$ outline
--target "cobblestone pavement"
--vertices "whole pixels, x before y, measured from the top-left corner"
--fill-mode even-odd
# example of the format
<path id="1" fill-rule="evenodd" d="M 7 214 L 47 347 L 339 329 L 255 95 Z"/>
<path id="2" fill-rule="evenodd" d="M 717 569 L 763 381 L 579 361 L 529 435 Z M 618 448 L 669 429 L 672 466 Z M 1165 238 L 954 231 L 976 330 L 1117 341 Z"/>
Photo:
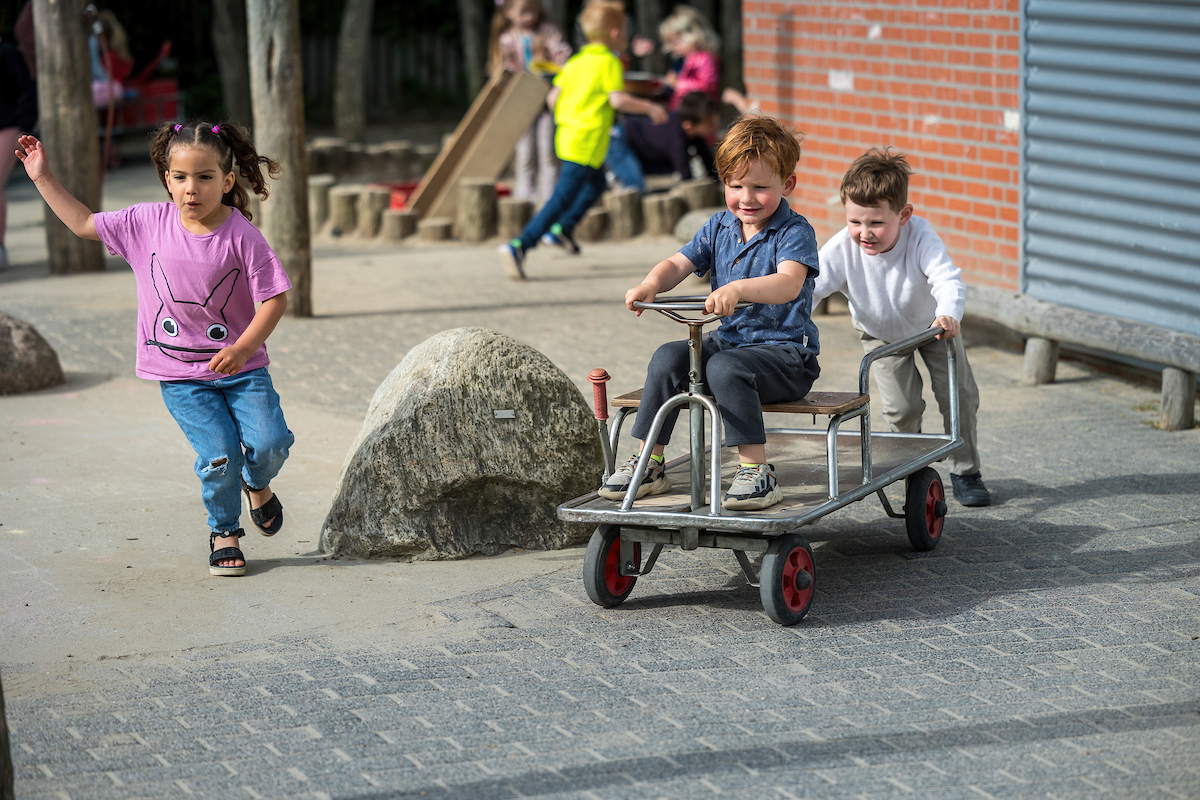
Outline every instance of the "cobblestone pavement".
<path id="1" fill-rule="evenodd" d="M 817 587 L 811 615 L 792 629 L 770 623 L 729 552 L 668 550 L 623 606 L 605 611 L 586 600 L 576 559 L 557 572 L 482 592 L 467 584 L 450 600 L 424 604 L 418 617 L 372 608 L 372 622 L 338 632 L 256 638 L 253 630 L 230 631 L 227 645 L 85 660 L 52 686 L 32 679 L 42 666 L 1 657 L 19 798 L 295 797 L 299 798 L 972 797 L 1200 797 L 1200 432 L 1154 431 L 1157 392 L 1063 363 L 1059 383 L 1034 390 L 1019 386 L 1020 356 L 980 346 L 968 351 L 984 397 L 980 437 L 993 507 L 967 510 L 952 502 L 941 545 L 931 553 L 912 553 L 902 527 L 871 498 L 801 531 L 816 544 Z M 281 394 L 360 417 L 374 388 L 409 347 L 444 327 L 473 323 L 497 328 L 537 346 L 578 381 L 592 365 L 611 369 L 616 392 L 634 387 L 656 342 L 681 334 L 671 323 L 642 317 L 633 337 L 615 301 L 668 241 L 593 247 L 580 262 L 537 254 L 528 285 L 503 282 L 487 248 L 323 251 L 315 273 L 319 318 L 285 321 L 270 342 Z M 134 302 L 127 273 L 4 283 L 0 308 L 35 322 L 72 369 L 127 375 Z M 852 387 L 859 355 L 844 315 L 821 320 L 826 390 Z M 449 286 L 439 264 L 462 277 Z"/>

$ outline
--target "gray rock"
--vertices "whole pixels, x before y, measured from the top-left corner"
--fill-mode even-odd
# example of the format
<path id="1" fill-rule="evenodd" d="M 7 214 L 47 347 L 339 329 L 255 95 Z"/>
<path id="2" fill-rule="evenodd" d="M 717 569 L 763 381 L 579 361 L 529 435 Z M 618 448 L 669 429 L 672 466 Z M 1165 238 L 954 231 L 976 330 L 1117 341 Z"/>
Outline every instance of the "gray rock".
<path id="1" fill-rule="evenodd" d="M 602 474 L 602 458 L 592 411 L 570 379 L 543 355 L 524 344 L 487 329 L 461 328 L 440 333 L 412 349 L 376 391 L 358 437 L 352 446 L 321 534 L 321 551 L 335 555 L 407 557 L 424 560 L 498 554 L 513 546 L 529 549 L 556 549 L 584 542 L 591 527 L 557 520 L 556 505 L 594 489 Z"/>
<path id="2" fill-rule="evenodd" d="M 675 225 L 674 234 L 681 242 L 690 242 L 695 235 L 709 218 L 719 212 L 726 210 L 724 206 L 713 206 L 715 207 L 697 209 L 684 214 Z"/>
<path id="3" fill-rule="evenodd" d="M 35 391 L 65 383 L 65 378 L 56 353 L 32 325 L 0 311 L 0 395 L 13 394 Z"/>

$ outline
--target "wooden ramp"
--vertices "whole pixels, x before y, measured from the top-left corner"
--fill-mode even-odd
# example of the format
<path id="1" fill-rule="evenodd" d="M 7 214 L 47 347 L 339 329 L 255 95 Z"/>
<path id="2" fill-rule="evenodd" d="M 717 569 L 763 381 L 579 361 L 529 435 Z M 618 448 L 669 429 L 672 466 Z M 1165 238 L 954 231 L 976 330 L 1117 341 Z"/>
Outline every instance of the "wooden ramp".
<path id="1" fill-rule="evenodd" d="M 481 91 L 432 165 L 426 173 L 407 205 L 422 218 L 456 216 L 458 182 L 465 178 L 497 180 L 509 163 L 518 140 L 544 108 L 549 85 L 546 81 L 527 72 L 504 71 L 491 79 Z"/>

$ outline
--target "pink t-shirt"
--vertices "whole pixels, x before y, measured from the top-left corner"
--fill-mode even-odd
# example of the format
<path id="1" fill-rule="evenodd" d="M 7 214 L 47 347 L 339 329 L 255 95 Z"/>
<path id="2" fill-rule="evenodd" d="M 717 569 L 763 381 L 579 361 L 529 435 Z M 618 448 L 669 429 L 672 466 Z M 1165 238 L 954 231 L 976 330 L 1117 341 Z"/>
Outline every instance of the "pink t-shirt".
<path id="1" fill-rule="evenodd" d="M 706 51 L 697 50 L 685 56 L 683 64 L 678 74 L 670 104 L 670 110 L 677 110 L 684 96 L 689 93 L 698 91 L 707 94 L 715 100 L 719 100 L 719 91 L 720 71 L 718 59 L 715 55 Z"/>
<path id="2" fill-rule="evenodd" d="M 135 375 L 148 380 L 212 380 L 223 376 L 208 370 L 207 363 L 217 351 L 236 342 L 255 315 L 255 304 L 291 289 L 289 278 L 261 233 L 236 208 L 214 232 L 202 235 L 190 233 L 182 225 L 177 208 L 170 202 L 137 204 L 117 212 L 95 213 L 95 227 L 100 238 L 112 254 L 122 256 L 132 267 L 137 283 L 138 307 Z M 243 372 L 269 364 L 265 343 L 244 363 Z"/>

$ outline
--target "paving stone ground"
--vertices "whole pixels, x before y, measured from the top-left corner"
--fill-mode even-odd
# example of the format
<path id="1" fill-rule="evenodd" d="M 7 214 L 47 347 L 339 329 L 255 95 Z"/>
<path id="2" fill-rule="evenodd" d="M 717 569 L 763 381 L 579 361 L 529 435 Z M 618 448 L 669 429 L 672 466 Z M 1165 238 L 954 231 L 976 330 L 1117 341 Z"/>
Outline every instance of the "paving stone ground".
<path id="1" fill-rule="evenodd" d="M 482 591 L 466 582 L 418 611 L 373 607 L 369 622 L 333 605 L 339 623 L 318 630 L 260 637 L 251 626 L 230 630 L 223 644 L 87 658 L 49 681 L 37 676 L 63 667 L 1 655 L 19 798 L 595 798 L 1200 797 L 1200 431 L 1155 431 L 1157 391 L 1064 362 L 1054 386 L 1021 387 L 1019 354 L 975 344 L 968 350 L 983 396 L 979 435 L 994 506 L 966 510 L 952 501 L 943 540 L 931 553 L 913 553 L 902 528 L 871 498 L 800 531 L 815 544 L 817 586 L 811 614 L 792 629 L 771 623 L 730 552 L 667 550 L 623 606 L 605 611 L 588 601 L 580 580 L 581 550 L 555 571 Z M 375 386 L 413 345 L 446 326 L 482 323 L 539 347 L 579 383 L 593 365 L 611 369 L 614 392 L 634 388 L 655 345 L 683 332 L 666 320 L 630 320 L 617 304 L 626 284 L 672 245 L 665 240 L 590 247 L 582 261 L 536 253 L 528 285 L 508 284 L 488 247 L 319 249 L 315 280 L 318 318 L 285 321 L 271 341 L 274 374 L 284 400 L 360 419 Z M 0 286 L 0 308 L 36 323 L 72 370 L 119 377 L 131 374 L 132 282 L 124 271 L 49 281 L 28 271 Z M 825 390 L 852 388 L 859 357 L 845 314 L 821 318 Z M 37 508 L 30 490 L 2 494 L 18 515 Z M 162 625 L 183 612 L 162 595 Z M 301 592 L 307 565 L 287 563 Z M 0 583 L 31 577 L 12 563 Z"/>

